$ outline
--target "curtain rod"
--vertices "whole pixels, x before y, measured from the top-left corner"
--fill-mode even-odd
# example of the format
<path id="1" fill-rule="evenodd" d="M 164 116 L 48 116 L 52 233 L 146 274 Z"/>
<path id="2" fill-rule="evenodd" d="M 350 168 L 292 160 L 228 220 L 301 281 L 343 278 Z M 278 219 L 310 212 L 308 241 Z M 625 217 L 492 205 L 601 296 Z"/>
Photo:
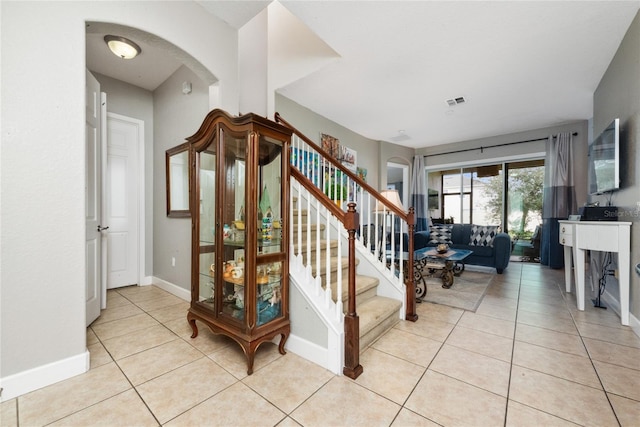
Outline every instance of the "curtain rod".
<path id="1" fill-rule="evenodd" d="M 483 150 L 487 148 L 491 148 L 507 146 L 531 142 L 544 141 L 548 140 L 548 136 L 547 138 L 540 138 L 506 143 L 490 145 L 491 146 L 483 146 L 472 148 L 446 152 L 440 153 L 423 155 L 424 158 L 437 156 L 442 155 L 452 154 L 472 151 L 476 150 L 480 150 L 481 153 L 483 153 Z M 572 135 L 577 136 L 579 132 L 573 132 Z M 556 138 L 555 134 L 552 138 Z"/>

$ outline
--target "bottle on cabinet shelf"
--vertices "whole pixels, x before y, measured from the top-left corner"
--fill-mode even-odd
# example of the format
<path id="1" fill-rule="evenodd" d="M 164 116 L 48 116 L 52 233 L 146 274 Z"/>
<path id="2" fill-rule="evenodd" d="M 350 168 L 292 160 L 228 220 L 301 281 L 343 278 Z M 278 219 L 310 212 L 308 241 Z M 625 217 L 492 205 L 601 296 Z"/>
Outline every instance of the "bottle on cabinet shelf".
<path id="1" fill-rule="evenodd" d="M 262 219 L 262 241 L 270 241 L 273 236 L 273 220 L 272 222 L 273 215 L 270 207 L 268 207 Z"/>

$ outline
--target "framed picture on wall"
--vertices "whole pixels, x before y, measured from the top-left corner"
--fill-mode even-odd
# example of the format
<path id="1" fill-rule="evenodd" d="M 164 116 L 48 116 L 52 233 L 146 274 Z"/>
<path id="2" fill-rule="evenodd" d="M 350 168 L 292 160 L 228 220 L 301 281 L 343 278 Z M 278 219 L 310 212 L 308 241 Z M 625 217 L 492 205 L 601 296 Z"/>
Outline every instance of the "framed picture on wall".
<path id="1" fill-rule="evenodd" d="M 367 169 L 365 168 L 357 167 L 356 170 L 356 175 L 365 182 L 367 181 Z"/>
<path id="2" fill-rule="evenodd" d="M 356 150 L 351 149 L 347 147 L 342 146 L 340 150 L 340 160 L 343 165 L 349 170 L 355 173 L 356 171 L 357 158 L 357 154 Z"/>
<path id="3" fill-rule="evenodd" d="M 340 154 L 340 144 L 339 139 L 323 133 L 321 133 L 321 148 L 334 158 L 339 158 Z"/>

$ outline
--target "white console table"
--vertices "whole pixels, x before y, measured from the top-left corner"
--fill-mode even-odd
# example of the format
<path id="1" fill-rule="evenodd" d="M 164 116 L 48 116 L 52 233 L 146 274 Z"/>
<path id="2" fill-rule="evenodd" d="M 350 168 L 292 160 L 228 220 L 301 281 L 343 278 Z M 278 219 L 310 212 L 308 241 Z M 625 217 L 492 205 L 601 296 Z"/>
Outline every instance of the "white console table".
<path id="1" fill-rule="evenodd" d="M 630 250 L 630 232 L 631 222 L 607 221 L 572 221 L 560 220 L 559 241 L 564 247 L 565 280 L 566 292 L 571 292 L 572 273 L 571 268 L 572 252 L 575 260 L 577 309 L 583 311 L 585 303 L 585 254 L 587 250 L 618 253 L 620 308 L 621 324 L 629 325 Z"/>

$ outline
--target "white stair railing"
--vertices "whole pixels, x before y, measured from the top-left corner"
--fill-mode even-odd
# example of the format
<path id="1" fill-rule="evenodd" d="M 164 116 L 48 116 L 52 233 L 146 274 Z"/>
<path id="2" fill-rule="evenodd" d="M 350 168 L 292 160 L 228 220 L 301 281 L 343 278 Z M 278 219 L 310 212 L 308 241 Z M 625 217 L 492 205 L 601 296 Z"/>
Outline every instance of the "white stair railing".
<path id="1" fill-rule="evenodd" d="M 302 289 L 306 295 L 323 295 L 324 299 L 316 308 L 327 323 L 335 326 L 336 333 L 344 332 L 340 353 L 344 361 L 343 373 L 354 379 L 363 372 L 359 362 L 359 322 L 356 310 L 356 249 L 369 255 L 377 269 L 384 273 L 394 289 L 392 293 L 403 296 L 401 312 L 407 320 L 416 320 L 415 306 L 416 302 L 413 269 L 413 232 L 415 221 L 412 207 L 408 213 L 393 204 L 355 174 L 294 128 L 276 113 L 276 120 L 294 131 L 290 149 L 291 174 L 289 178 L 292 197 L 297 197 L 299 204 L 296 213 L 291 206 L 290 218 L 297 214 L 297 221 L 291 221 L 290 235 L 295 235 L 293 227 L 297 227 L 297 245 L 292 245 L 290 272 L 296 283 L 313 282 L 314 289 Z M 343 315 L 343 247 L 348 258 L 347 309 Z M 307 217 L 315 216 L 316 237 L 315 248 L 315 266 L 312 257 L 311 231 L 313 226 L 310 221 L 302 222 L 304 203 Z M 303 254 L 302 236 L 303 226 L 306 227 L 306 258 Z M 305 275 L 308 280 L 295 280 L 294 276 L 298 272 Z M 321 256 L 323 244 L 326 250 L 323 268 Z M 337 241 L 337 249 L 332 253 L 331 240 Z M 335 258 L 335 280 L 332 276 L 332 262 Z M 324 242 L 319 238 L 324 224 Z M 319 279 L 324 272 L 324 287 Z M 343 246 L 346 238 L 349 244 Z M 374 243 L 370 236 L 375 236 Z"/>
<path id="2" fill-rule="evenodd" d="M 331 163 L 325 157 L 296 134 L 294 134 L 291 146 L 291 165 L 296 168 L 318 188 L 330 197 L 335 197 L 337 203 L 344 211 L 348 202 L 355 202 L 357 210 L 360 216 L 359 227 L 356 237 L 357 245 L 367 250 L 361 252 L 369 253 L 369 259 L 376 264 L 378 269 L 385 272 L 400 290 L 404 287 L 405 263 L 390 261 L 400 259 L 400 252 L 407 248 L 407 243 L 408 226 L 405 217 L 398 215 L 397 211 L 380 200 L 380 194 L 376 195 Z M 348 190 L 342 194 L 338 194 L 337 186 L 328 184 L 331 179 L 340 180 L 340 185 Z M 306 200 L 308 212 L 316 205 L 311 203 L 312 195 L 307 199 L 301 194 L 301 200 Z M 313 209 L 317 216 L 316 223 L 321 224 L 321 209 Z M 341 283 L 341 268 L 336 272 Z M 343 239 L 338 239 L 338 245 L 342 248 Z M 309 243 L 306 250 L 311 251 Z M 344 229 L 339 225 L 337 229 Z M 318 200 L 317 205 L 321 204 Z"/>

